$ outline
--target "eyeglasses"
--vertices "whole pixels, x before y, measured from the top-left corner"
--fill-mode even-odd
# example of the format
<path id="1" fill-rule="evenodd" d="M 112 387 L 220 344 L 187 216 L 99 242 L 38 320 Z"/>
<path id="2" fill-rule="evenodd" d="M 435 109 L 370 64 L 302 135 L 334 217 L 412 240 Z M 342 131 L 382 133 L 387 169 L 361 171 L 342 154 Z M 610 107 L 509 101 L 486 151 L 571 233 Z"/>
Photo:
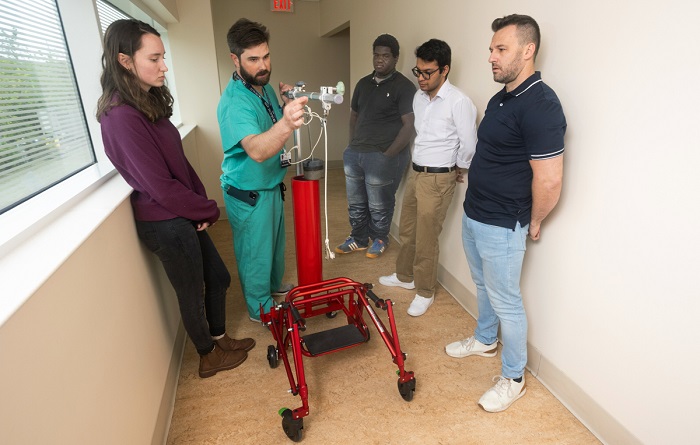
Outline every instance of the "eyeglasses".
<path id="1" fill-rule="evenodd" d="M 426 70 L 427 71 L 423 71 L 419 70 L 416 66 L 412 70 L 413 75 L 418 78 L 422 78 L 426 80 L 429 80 L 433 73 L 438 72 L 443 70 L 439 69 L 438 69 L 430 71 Z"/>

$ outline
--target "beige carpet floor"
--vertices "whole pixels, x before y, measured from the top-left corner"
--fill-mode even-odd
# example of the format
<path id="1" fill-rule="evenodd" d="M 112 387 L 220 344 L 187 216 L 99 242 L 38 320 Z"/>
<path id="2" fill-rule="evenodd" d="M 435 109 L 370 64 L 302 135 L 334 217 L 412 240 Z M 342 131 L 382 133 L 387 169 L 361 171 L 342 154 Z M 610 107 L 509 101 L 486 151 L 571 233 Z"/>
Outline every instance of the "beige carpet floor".
<path id="1" fill-rule="evenodd" d="M 393 300 L 401 347 L 409 355 L 405 368 L 415 372 L 417 385 L 413 401 L 405 402 L 398 393 L 396 370 L 389 353 L 369 318 L 364 319 L 372 330 L 370 342 L 354 348 L 325 356 L 302 359 L 308 383 L 310 413 L 304 420 L 302 443 L 309 445 L 360 444 L 594 444 L 600 443 L 532 374 L 526 373 L 527 394 L 504 412 L 496 414 L 486 413 L 476 404 L 479 398 L 492 384 L 491 378 L 500 373 L 500 353 L 494 358 L 474 357 L 456 360 L 444 354 L 444 345 L 472 334 L 476 322 L 442 287 L 437 291 L 435 303 L 425 315 L 417 318 L 407 315 L 406 310 L 415 293 L 411 291 L 377 285 L 374 289 L 378 296 Z M 266 347 L 274 342 L 271 333 L 261 325 L 248 321 L 238 280 L 230 230 L 226 221 L 221 221 L 209 230 L 232 275 L 233 283 L 228 295 L 227 322 L 229 335 L 236 338 L 253 337 L 257 342 L 246 362 L 237 368 L 206 379 L 197 377 L 198 356 L 191 342 L 187 341 L 167 444 L 278 444 L 293 443 L 283 432 L 278 411 L 281 407 L 296 408 L 301 406 L 301 398 L 287 393 L 290 386 L 282 362 L 275 370 L 269 367 Z M 324 279 L 347 277 L 359 282 L 377 283 L 378 276 L 393 273 L 398 248 L 394 242 L 379 259 L 367 259 L 362 251 L 323 261 Z M 349 234 L 343 170 L 331 170 L 328 177 L 330 242 L 333 247 Z M 291 193 L 288 179 L 286 211 L 287 225 L 287 264 L 286 281 L 297 283 Z M 314 317 L 307 320 L 310 330 L 319 330 L 345 323 L 338 318 Z M 324 240 L 323 183 L 321 179 L 321 216 Z"/>

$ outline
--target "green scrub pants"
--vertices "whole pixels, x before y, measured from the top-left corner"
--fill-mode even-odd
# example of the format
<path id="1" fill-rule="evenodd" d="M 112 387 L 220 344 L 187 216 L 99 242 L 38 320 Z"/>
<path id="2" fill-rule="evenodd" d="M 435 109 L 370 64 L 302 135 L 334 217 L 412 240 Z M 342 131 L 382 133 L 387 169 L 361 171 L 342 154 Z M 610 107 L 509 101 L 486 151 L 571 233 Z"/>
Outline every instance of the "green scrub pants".
<path id="1" fill-rule="evenodd" d="M 285 268 L 284 260 L 285 242 L 284 209 L 279 186 L 269 190 L 261 190 L 254 206 L 250 205 L 224 193 L 226 209 L 233 235 L 234 251 L 237 263 L 239 278 L 250 318 L 260 319 L 260 305 L 267 312 L 274 303 L 270 294 L 280 288 Z"/>

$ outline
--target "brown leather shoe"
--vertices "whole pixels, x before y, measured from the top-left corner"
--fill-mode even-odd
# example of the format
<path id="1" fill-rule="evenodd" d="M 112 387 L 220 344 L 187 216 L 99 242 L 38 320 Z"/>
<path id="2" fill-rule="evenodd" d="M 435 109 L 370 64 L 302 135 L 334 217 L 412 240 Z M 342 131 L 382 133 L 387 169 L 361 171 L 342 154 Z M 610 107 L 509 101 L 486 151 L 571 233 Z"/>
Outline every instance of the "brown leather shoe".
<path id="1" fill-rule="evenodd" d="M 246 338 L 239 340 L 234 339 L 230 338 L 227 334 L 223 334 L 225 335 L 221 339 L 215 340 L 216 345 L 222 349 L 226 351 L 245 351 L 247 352 L 254 348 L 256 344 L 255 340 L 251 338 Z"/>
<path id="2" fill-rule="evenodd" d="M 243 351 L 226 351 L 216 345 L 215 345 L 214 349 L 206 355 L 200 355 L 199 377 L 204 378 L 208 378 L 220 371 L 232 369 L 243 363 L 247 358 L 247 352 Z"/>

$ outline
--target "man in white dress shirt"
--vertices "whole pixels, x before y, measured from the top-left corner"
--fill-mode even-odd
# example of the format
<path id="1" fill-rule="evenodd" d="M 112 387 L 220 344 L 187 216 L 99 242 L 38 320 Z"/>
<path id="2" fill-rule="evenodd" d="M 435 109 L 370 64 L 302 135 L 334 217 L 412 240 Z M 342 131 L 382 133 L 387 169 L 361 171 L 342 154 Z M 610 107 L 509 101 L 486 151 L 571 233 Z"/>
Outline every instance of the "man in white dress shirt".
<path id="1" fill-rule="evenodd" d="M 408 310 L 410 316 L 422 316 L 434 301 L 434 293 L 437 282 L 437 269 L 439 254 L 439 238 L 447 210 L 451 202 L 457 182 L 463 182 L 461 169 L 469 167 L 476 145 L 476 109 L 471 99 L 450 83 L 447 78 L 451 67 L 451 49 L 446 42 L 432 38 L 417 48 L 415 52 L 417 60 L 412 72 L 418 79 L 420 90 L 416 92 L 413 102 L 416 135 L 413 151 L 413 164 L 407 181 L 401 212 L 399 234 L 401 246 L 396 265 L 396 273 L 379 278 L 380 284 L 416 290 L 416 295 Z"/>

